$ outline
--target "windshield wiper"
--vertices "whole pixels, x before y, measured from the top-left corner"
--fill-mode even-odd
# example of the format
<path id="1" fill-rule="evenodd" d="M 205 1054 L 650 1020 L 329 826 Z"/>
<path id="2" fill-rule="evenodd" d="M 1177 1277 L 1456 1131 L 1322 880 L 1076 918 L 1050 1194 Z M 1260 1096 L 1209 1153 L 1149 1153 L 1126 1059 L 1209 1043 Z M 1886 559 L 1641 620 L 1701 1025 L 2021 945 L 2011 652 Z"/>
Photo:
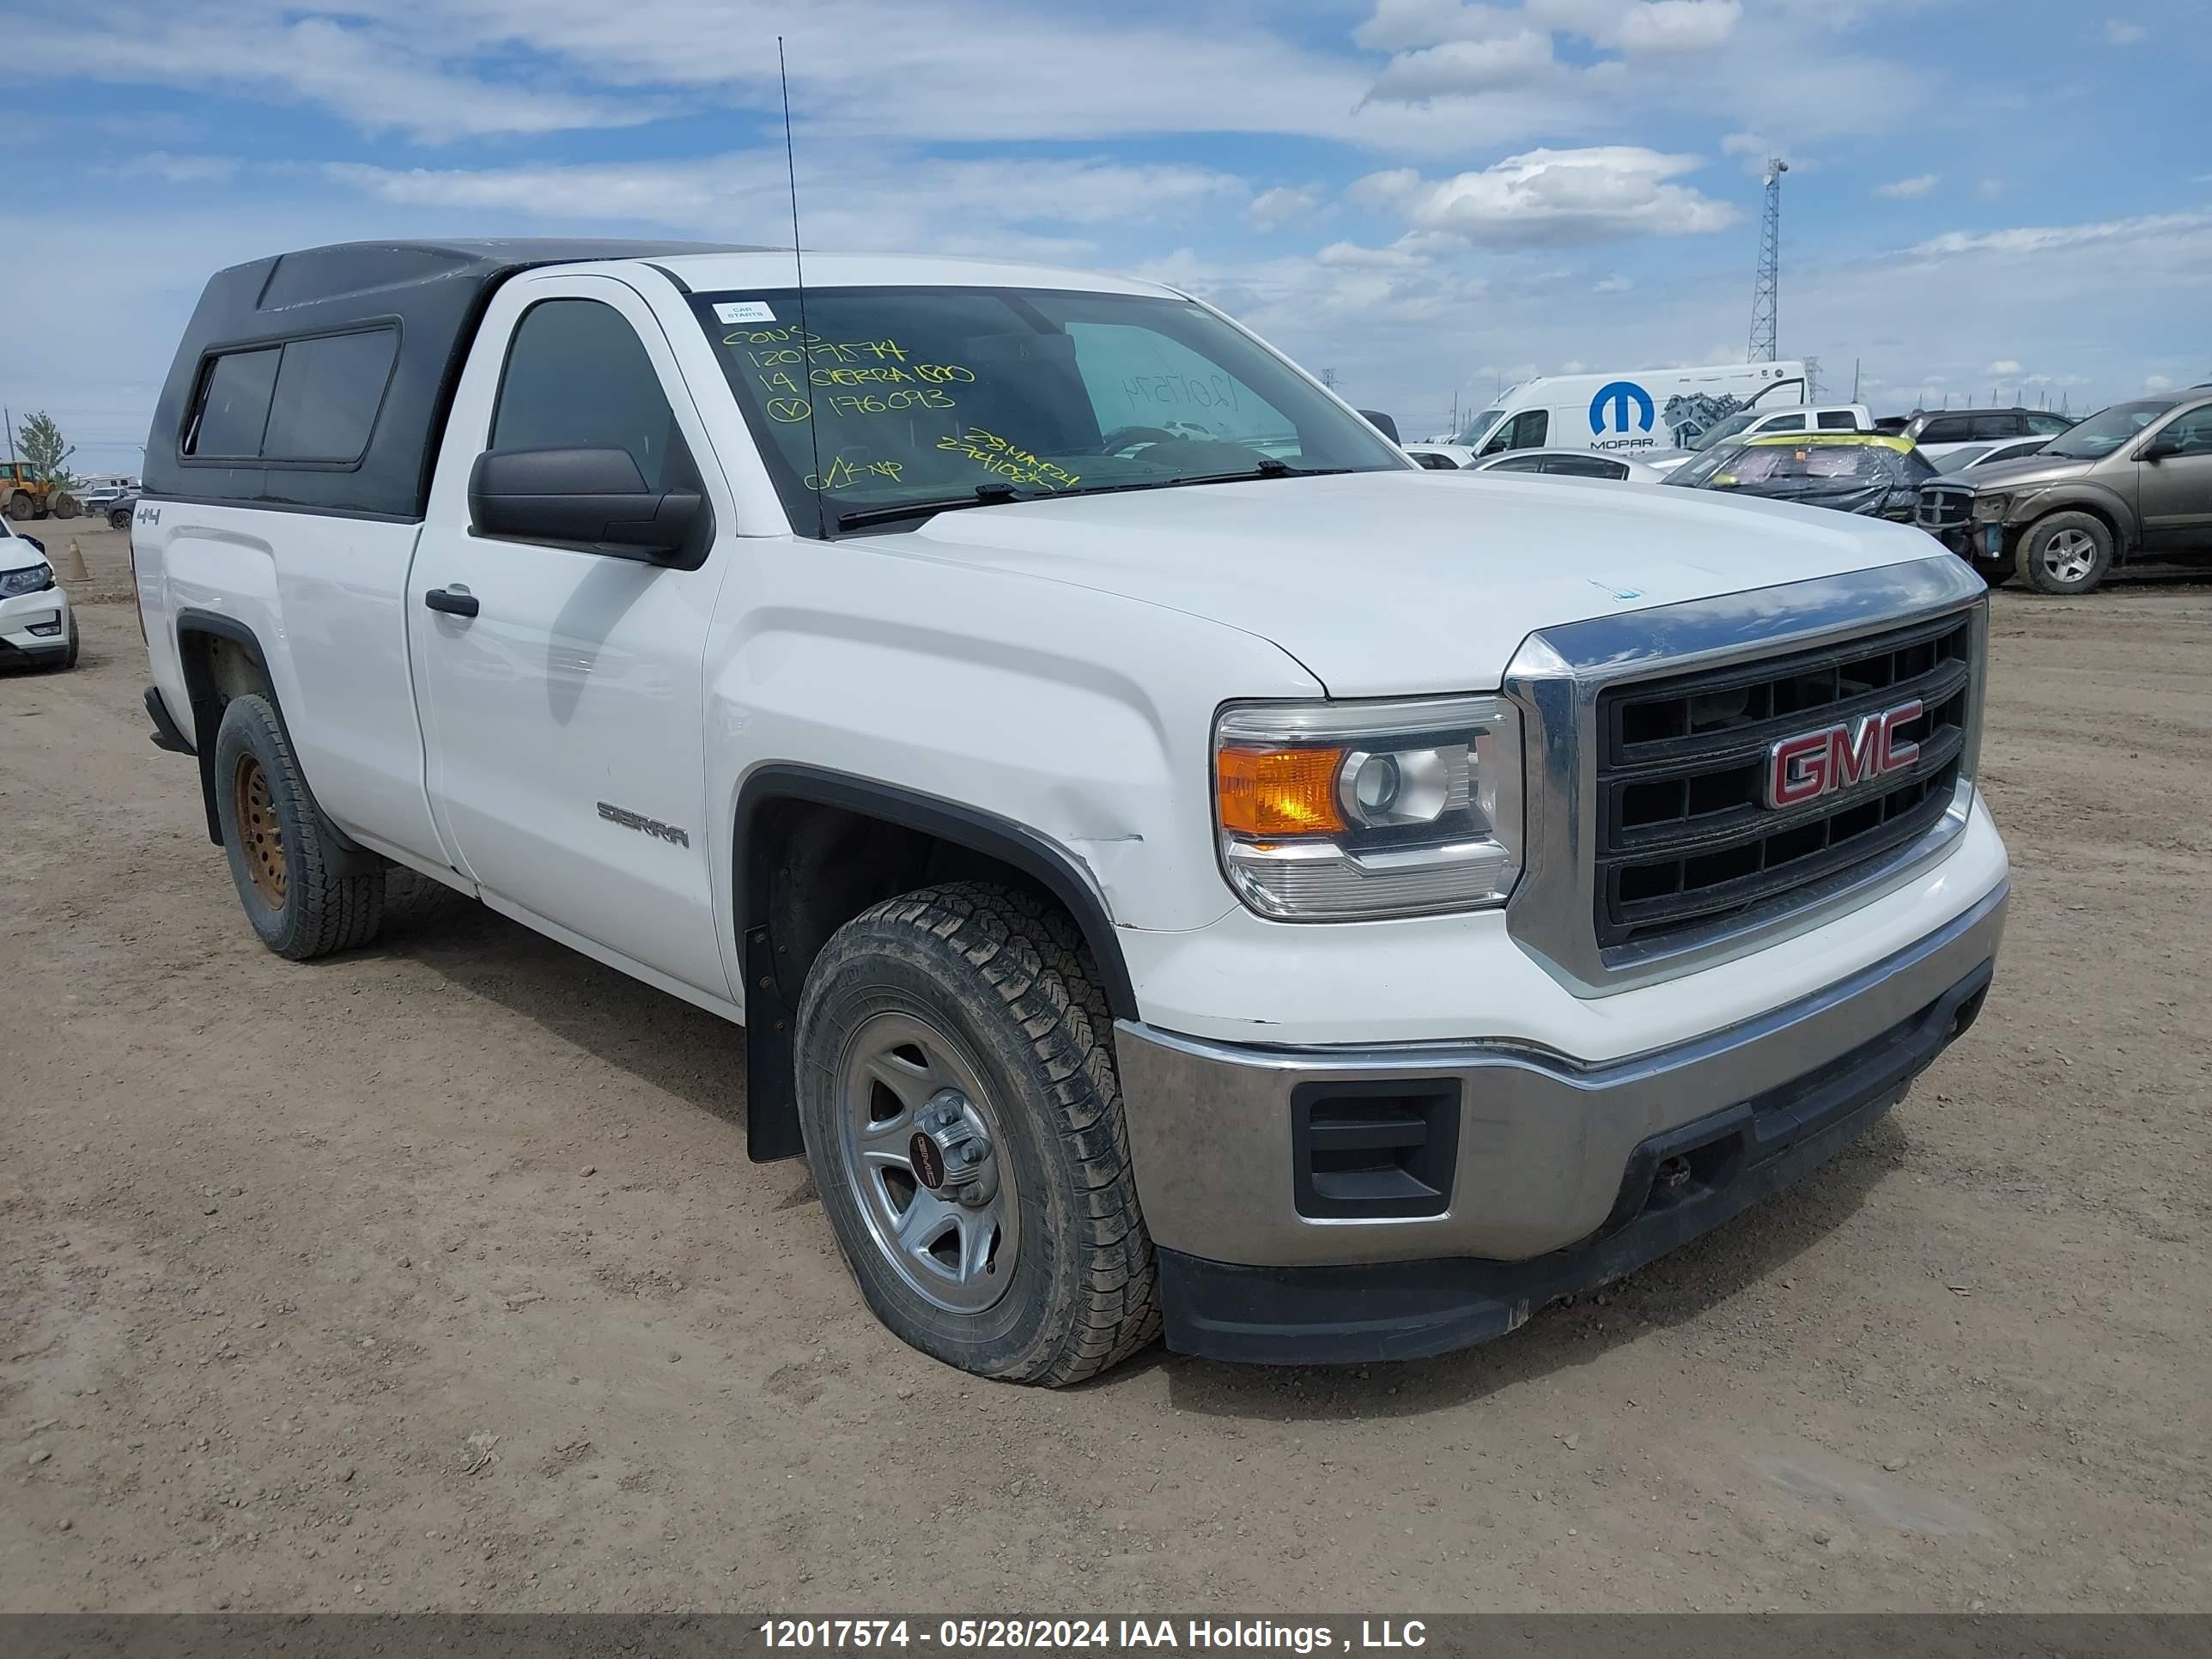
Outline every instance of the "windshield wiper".
<path id="1" fill-rule="evenodd" d="M 1062 497 L 1160 489 L 1189 485 L 1203 485 L 1288 477 L 1304 477 L 1340 475 L 1362 470 L 1355 467 L 1297 468 L 1273 457 L 1266 457 L 1252 468 L 1216 474 L 1206 474 L 1060 490 L 1056 495 Z"/>
<path id="2" fill-rule="evenodd" d="M 837 529 L 844 530 L 910 517 L 925 517 L 941 512 L 984 506 L 1004 504 L 1024 499 L 1042 499 L 1038 496 L 1020 496 L 1010 484 L 984 483 L 975 486 L 971 495 L 939 499 L 925 499 L 842 512 L 836 520 Z"/>
<path id="3" fill-rule="evenodd" d="M 962 508 L 1010 503 L 1018 501 L 1036 501 L 1289 477 L 1306 477 L 1343 474 L 1360 470 L 1353 467 L 1297 468 L 1273 457 L 1263 457 L 1255 467 L 1229 472 L 1021 494 L 1007 484 L 985 483 L 977 485 L 971 495 L 915 501 L 847 511 L 837 515 L 836 525 L 840 531 Z"/>

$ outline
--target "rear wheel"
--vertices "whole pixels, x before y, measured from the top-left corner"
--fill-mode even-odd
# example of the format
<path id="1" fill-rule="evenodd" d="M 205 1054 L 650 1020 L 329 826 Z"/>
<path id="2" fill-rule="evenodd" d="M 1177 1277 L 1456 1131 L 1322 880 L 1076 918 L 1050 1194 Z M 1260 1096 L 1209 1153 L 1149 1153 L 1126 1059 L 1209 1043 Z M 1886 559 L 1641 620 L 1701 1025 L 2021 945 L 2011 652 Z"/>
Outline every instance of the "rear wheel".
<path id="1" fill-rule="evenodd" d="M 2109 570 L 2114 552 L 2112 532 L 2102 520 L 2085 513 L 2060 511 L 2037 521 L 2019 538 L 2015 565 L 2020 576 L 2037 591 L 2051 596 L 2089 593 L 2100 586 Z"/>
<path id="2" fill-rule="evenodd" d="M 131 525 L 133 514 L 128 507 L 118 507 L 109 510 L 108 520 L 111 527 L 117 530 L 127 530 Z"/>
<path id="3" fill-rule="evenodd" d="M 72 495 L 57 491 L 49 497 L 49 509 L 55 518 L 66 520 L 77 517 L 81 510 L 81 505 Z"/>
<path id="4" fill-rule="evenodd" d="M 332 867 L 338 859 L 298 769 L 274 707 L 263 696 L 249 695 L 230 700 L 216 733 L 214 757 L 217 814 L 235 886 L 255 932 L 271 951 L 299 961 L 367 944 L 374 935 L 382 918 L 386 877 L 380 868 L 364 874 L 337 874 Z"/>
<path id="5" fill-rule="evenodd" d="M 875 906 L 838 930 L 807 975 L 796 1028 L 799 1115 L 810 1165 L 839 1246 L 871 1309 L 896 1334 L 923 1352 L 981 1376 L 1053 1385 L 1078 1382 L 1152 1341 L 1160 1326 L 1152 1249 L 1139 1212 L 1110 1043 L 1111 1015 L 1079 934 L 1065 914 L 1030 896 L 986 884 L 930 887 Z"/>

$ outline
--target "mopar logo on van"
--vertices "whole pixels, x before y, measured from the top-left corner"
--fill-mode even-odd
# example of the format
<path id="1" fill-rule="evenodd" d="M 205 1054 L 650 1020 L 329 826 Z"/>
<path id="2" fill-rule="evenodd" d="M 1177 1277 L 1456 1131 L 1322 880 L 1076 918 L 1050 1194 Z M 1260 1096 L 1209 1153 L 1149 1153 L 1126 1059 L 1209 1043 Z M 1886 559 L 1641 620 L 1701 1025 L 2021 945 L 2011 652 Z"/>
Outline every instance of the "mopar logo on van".
<path id="1" fill-rule="evenodd" d="M 1652 446 L 1655 441 L 1647 435 L 1638 438 L 1632 434 L 1632 419 L 1636 429 L 1645 434 L 1651 433 L 1657 415 L 1653 396 L 1636 382 L 1624 380 L 1610 382 L 1601 387 L 1590 404 L 1589 416 L 1593 438 L 1592 448 L 1610 449 Z M 1607 441 L 1608 431 L 1620 436 Z"/>

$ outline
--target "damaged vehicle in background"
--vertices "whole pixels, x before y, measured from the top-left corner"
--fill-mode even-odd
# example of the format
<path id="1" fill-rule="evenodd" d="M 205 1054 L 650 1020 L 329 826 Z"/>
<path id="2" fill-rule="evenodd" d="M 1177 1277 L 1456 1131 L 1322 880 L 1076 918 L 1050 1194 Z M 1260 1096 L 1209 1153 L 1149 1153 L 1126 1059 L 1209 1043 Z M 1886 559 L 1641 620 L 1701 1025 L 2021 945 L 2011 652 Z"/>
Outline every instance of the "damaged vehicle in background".
<path id="1" fill-rule="evenodd" d="M 2033 456 L 1940 478 L 1920 489 L 1915 522 L 1963 556 L 1994 586 L 2016 575 L 2035 590 L 2050 594 L 2085 594 L 2099 586 L 2118 563 L 2212 558 L 2212 385 L 2114 404 L 2053 439 Z"/>
<path id="2" fill-rule="evenodd" d="M 1905 522 L 1914 520 L 1922 484 L 1936 475 L 1934 466 L 1908 440 L 1874 434 L 1836 433 L 1755 439 L 1742 444 L 1704 453 L 1666 476 L 1667 485 L 1717 490 Z"/>

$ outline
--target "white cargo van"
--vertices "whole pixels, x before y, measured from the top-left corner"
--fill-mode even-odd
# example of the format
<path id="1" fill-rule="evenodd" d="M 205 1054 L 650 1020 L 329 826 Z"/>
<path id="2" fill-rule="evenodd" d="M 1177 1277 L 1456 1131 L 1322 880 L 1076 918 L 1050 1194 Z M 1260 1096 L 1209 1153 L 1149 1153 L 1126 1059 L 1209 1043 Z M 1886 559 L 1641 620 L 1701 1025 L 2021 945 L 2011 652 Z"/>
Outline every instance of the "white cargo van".
<path id="1" fill-rule="evenodd" d="M 1708 427 L 1753 406 L 1795 405 L 1807 402 L 1808 382 L 1802 362 L 1780 362 L 1543 377 L 1512 387 L 1471 422 L 1460 441 L 1482 454 L 1522 448 L 1584 448 L 1626 453 L 1685 448 Z"/>

